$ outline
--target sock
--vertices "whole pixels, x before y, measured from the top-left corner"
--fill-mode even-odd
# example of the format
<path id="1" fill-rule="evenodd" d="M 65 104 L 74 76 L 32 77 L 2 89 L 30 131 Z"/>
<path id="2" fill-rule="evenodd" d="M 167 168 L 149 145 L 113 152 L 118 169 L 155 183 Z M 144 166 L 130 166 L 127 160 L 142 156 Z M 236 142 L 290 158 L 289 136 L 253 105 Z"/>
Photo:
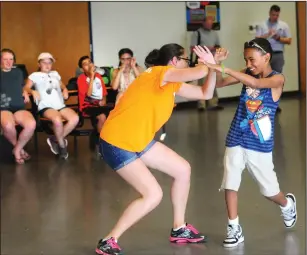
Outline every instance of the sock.
<path id="1" fill-rule="evenodd" d="M 239 217 L 237 216 L 236 218 L 232 220 L 228 219 L 228 224 L 231 225 L 239 225 Z"/>
<path id="2" fill-rule="evenodd" d="M 175 229 L 173 228 L 174 231 L 177 231 L 182 228 L 186 227 L 186 224 L 183 225 Z"/>
<path id="3" fill-rule="evenodd" d="M 58 143 L 58 142 L 55 136 L 53 135 L 51 136 L 50 137 L 50 138 L 53 142 Z"/>
<path id="4" fill-rule="evenodd" d="M 286 206 L 282 207 L 284 206 L 280 206 L 281 209 L 285 211 L 290 209 L 292 205 L 293 204 L 291 199 L 289 198 L 285 198 L 287 199 L 287 203 Z"/>

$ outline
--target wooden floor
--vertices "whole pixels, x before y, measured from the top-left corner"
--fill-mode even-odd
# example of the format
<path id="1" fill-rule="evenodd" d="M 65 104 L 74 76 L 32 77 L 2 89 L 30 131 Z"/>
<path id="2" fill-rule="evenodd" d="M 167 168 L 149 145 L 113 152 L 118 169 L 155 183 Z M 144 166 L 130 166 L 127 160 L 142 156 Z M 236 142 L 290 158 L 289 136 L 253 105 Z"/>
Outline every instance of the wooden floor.
<path id="1" fill-rule="evenodd" d="M 239 200 L 239 214 L 245 237 L 245 243 L 234 249 L 224 249 L 221 244 L 225 236 L 227 220 L 223 196 L 219 191 L 223 170 L 224 140 L 235 110 L 236 105 L 232 103 L 225 105 L 225 111 L 200 113 L 195 109 L 175 111 L 167 126 L 168 134 L 165 143 L 187 159 L 192 165 L 192 183 L 187 214 L 187 220 L 210 237 L 208 244 L 194 245 L 171 245 L 168 241 L 172 220 L 172 210 L 169 195 L 171 180 L 163 174 L 154 172 L 164 191 L 164 199 L 157 209 L 122 236 L 119 242 L 127 255 L 291 255 L 305 255 L 306 177 L 306 102 L 299 99 L 286 99 L 281 102 L 282 112 L 277 118 L 274 158 L 276 170 L 282 190 L 296 194 L 298 205 L 298 222 L 293 230 L 285 230 L 279 208 L 262 197 L 257 187 L 248 174 L 244 173 Z M 1 140 L 2 161 L 0 164 L 1 170 L 1 255 L 93 255 L 97 241 L 108 232 L 126 206 L 137 194 L 88 149 L 87 137 L 80 137 L 77 153 L 73 152 L 73 139 L 69 138 L 69 159 L 65 162 L 58 160 L 50 153 L 45 134 L 39 134 L 39 152 L 35 153 L 32 142 L 27 148 L 34 158 L 24 166 L 17 166 L 10 160 L 3 160 L 3 155 L 10 155 L 8 146 Z"/>

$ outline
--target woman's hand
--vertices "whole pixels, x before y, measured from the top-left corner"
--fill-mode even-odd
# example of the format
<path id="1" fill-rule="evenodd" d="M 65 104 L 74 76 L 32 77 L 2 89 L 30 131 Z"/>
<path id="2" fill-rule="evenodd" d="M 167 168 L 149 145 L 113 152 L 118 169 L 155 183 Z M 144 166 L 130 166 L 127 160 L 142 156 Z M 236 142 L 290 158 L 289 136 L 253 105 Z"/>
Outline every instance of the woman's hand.
<path id="1" fill-rule="evenodd" d="M 63 96 L 64 99 L 67 100 L 69 96 L 69 94 L 67 88 L 64 88 L 62 92 Z"/>
<path id="2" fill-rule="evenodd" d="M 216 50 L 216 54 L 215 52 L 214 58 L 216 62 L 217 64 L 218 62 L 218 64 L 227 59 L 229 52 L 227 49 L 223 48 L 219 48 L 217 49 Z"/>
<path id="3" fill-rule="evenodd" d="M 131 60 L 131 67 L 134 68 L 136 67 L 136 58 L 133 57 Z"/>
<path id="4" fill-rule="evenodd" d="M 23 91 L 22 97 L 23 95 L 24 99 L 24 103 L 29 103 L 30 101 L 29 95 L 27 91 Z"/>
<path id="5" fill-rule="evenodd" d="M 122 63 L 118 70 L 119 73 L 123 73 L 124 71 L 125 69 L 126 71 L 126 64 L 124 64 Z"/>
<path id="6" fill-rule="evenodd" d="M 223 72 L 223 69 L 221 65 L 213 64 L 206 62 L 203 63 L 209 68 L 209 69 L 220 72 Z"/>
<path id="7" fill-rule="evenodd" d="M 199 57 L 199 61 L 203 63 L 207 62 L 210 63 L 214 64 L 216 63 L 213 55 L 209 49 L 205 46 L 201 46 L 197 45 L 193 50 L 198 57 Z"/>
<path id="8" fill-rule="evenodd" d="M 40 100 L 40 96 L 38 92 L 34 90 L 32 90 L 31 93 L 35 102 L 38 102 Z"/>
<path id="9" fill-rule="evenodd" d="M 99 102 L 99 106 L 105 106 L 106 105 L 106 101 L 104 100 L 100 100 Z"/>
<path id="10" fill-rule="evenodd" d="M 92 63 L 89 69 L 89 74 L 91 79 L 94 79 L 95 77 L 95 69 L 96 69 L 93 63 Z"/>

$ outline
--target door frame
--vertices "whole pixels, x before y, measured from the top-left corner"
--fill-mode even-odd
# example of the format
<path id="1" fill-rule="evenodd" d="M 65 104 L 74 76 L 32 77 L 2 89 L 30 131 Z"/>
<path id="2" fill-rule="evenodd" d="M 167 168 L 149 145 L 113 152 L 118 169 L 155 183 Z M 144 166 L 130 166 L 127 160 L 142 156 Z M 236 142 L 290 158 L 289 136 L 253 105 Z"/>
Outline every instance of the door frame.
<path id="1" fill-rule="evenodd" d="M 303 92 L 302 81 L 301 72 L 300 72 L 302 67 L 301 62 L 300 54 L 302 53 L 301 50 L 302 52 L 300 41 L 300 36 L 303 36 L 301 35 L 300 34 L 300 27 L 299 20 L 300 22 L 299 11 L 299 2 L 296 1 L 296 18 L 297 36 L 297 50 L 298 48 L 297 54 L 298 52 L 298 59 L 297 57 L 298 63 L 298 71 L 299 89 L 299 93 L 302 94 Z M 305 21 L 302 25 L 304 26 L 306 23 L 306 18 L 305 16 Z M 306 62 L 306 54 L 304 57 Z M 306 33 L 305 35 L 305 42 L 306 40 Z M 306 70 L 304 70 L 302 71 L 306 72 Z M 303 45 L 302 47 L 304 47 Z M 306 74 L 305 75 L 306 77 Z M 305 85 L 306 87 L 306 84 Z"/>
<path id="2" fill-rule="evenodd" d="M 91 2 L 89 0 L 88 5 L 88 11 L 89 25 L 89 29 L 90 45 L 90 56 L 93 62 L 94 62 L 93 45 L 93 39 L 92 24 L 91 6 Z"/>

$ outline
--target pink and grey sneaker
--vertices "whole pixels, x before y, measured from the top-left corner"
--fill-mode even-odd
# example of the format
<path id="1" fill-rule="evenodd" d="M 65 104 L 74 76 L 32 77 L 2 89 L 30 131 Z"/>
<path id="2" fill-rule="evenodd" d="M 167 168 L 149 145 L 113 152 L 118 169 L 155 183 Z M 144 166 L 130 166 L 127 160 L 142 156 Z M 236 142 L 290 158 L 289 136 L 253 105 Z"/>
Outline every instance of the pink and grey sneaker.
<path id="1" fill-rule="evenodd" d="M 169 239 L 171 243 L 203 243 L 207 242 L 208 238 L 204 235 L 200 233 L 197 229 L 190 224 L 186 224 L 186 226 L 181 228 L 177 230 L 172 229 L 171 232 Z"/>
<path id="2" fill-rule="evenodd" d="M 120 247 L 117 243 L 113 237 L 110 238 L 106 240 L 102 240 L 104 239 L 99 240 L 96 250 L 96 254 L 103 255 L 121 255 L 123 254 Z"/>

